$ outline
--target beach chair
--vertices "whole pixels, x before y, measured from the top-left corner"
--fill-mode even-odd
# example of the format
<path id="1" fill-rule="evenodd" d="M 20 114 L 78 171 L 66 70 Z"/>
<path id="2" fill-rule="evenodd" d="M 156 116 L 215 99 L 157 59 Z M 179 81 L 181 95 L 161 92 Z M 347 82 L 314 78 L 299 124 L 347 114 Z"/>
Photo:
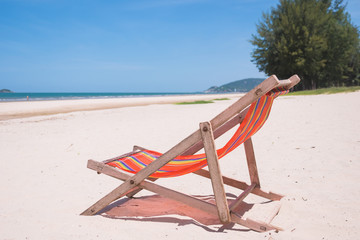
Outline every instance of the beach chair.
<path id="1" fill-rule="evenodd" d="M 251 193 L 273 201 L 279 201 L 283 196 L 275 193 L 262 190 L 257 169 L 251 136 L 257 132 L 263 125 L 268 117 L 274 99 L 278 96 L 286 93 L 301 80 L 295 75 L 288 79 L 279 81 L 276 76 L 272 75 L 242 97 L 210 121 L 201 123 L 199 129 L 163 154 L 136 146 L 132 152 L 101 162 L 88 160 L 88 168 L 124 181 L 122 184 L 84 211 L 81 215 L 93 215 L 99 212 L 114 201 L 125 196 L 131 197 L 143 189 L 150 191 L 201 210 L 218 217 L 223 224 L 230 223 L 237 223 L 256 231 L 280 230 L 282 229 L 271 224 L 272 219 L 277 215 L 279 209 L 266 221 L 256 221 L 238 214 L 237 210 L 247 195 Z M 169 177 L 177 177 L 189 173 L 193 173 L 211 179 L 215 202 L 214 204 L 199 199 L 159 185 L 153 182 L 158 178 Z M 250 184 L 227 177 L 221 175 L 218 160 L 243 143 L 244 145 L 250 179 Z M 238 124 L 238 128 L 233 136 L 223 148 L 216 150 L 214 140 Z M 224 184 L 243 190 L 237 198 L 229 204 L 226 195 Z M 205 153 L 192 155 L 203 148 Z M 204 166 L 208 166 L 208 170 L 204 170 Z"/>

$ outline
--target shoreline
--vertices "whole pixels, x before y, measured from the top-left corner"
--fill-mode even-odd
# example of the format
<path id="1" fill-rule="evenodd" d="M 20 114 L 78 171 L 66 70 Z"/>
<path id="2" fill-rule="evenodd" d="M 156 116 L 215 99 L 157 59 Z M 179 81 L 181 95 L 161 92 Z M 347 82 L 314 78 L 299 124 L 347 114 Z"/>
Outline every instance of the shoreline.
<path id="1" fill-rule="evenodd" d="M 38 92 L 32 93 L 16 92 L 11 93 L 0 93 L 0 102 L 16 102 L 39 101 L 52 101 L 75 100 L 98 99 L 105 99 L 128 98 L 156 97 L 177 96 L 204 95 L 207 95 L 208 93 L 196 92 L 190 93 L 192 92 L 186 93 L 160 93 L 162 92 L 156 93 L 146 93 L 148 92 L 140 93 L 142 92 L 136 93 L 118 93 L 88 92 L 90 93 L 84 92 Z M 8 94 L 19 95 L 10 97 L 6 95 Z M 212 94 L 218 94 L 216 93 L 209 93 Z"/>
<path id="2" fill-rule="evenodd" d="M 151 97 L 142 97 L 114 98 L 88 99 L 54 100 L 32 101 L 1 102 L 0 103 L 0 121 L 21 118 L 58 114 L 68 113 L 82 111 L 92 111 L 128 107 L 143 106 L 155 104 L 172 104 L 182 102 L 188 102 L 200 100 L 213 100 L 217 98 L 238 98 L 245 94 L 241 93 L 227 93 L 223 94 L 207 94 L 199 95 L 195 94 L 191 95 L 157 96 Z"/>

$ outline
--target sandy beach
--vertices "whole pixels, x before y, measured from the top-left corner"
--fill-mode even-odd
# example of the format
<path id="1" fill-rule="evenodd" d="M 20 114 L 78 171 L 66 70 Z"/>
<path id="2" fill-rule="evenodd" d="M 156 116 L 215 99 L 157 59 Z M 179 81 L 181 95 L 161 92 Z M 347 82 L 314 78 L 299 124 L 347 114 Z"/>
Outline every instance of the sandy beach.
<path id="1" fill-rule="evenodd" d="M 184 102 L 190 102 L 200 100 L 211 100 L 220 98 L 237 97 L 241 96 L 243 94 L 234 93 L 232 94 L 214 94 L 182 95 L 165 96 L 143 97 L 133 97 L 117 98 L 95 99 L 60 100 L 42 101 L 31 101 L 9 102 L 0 102 L 0 120 L 29 117 L 73 112 L 80 111 L 86 111 L 99 110 L 137 106 L 144 106 L 154 104 L 166 104 Z"/>
<path id="2" fill-rule="evenodd" d="M 189 218 L 174 214 L 149 218 L 132 218 L 114 219 L 100 215 L 92 216 L 80 216 L 81 212 L 120 184 L 118 180 L 102 175 L 86 168 L 87 160 L 92 159 L 100 161 L 132 150 L 133 144 L 162 152 L 166 151 L 198 128 L 199 122 L 208 121 L 235 101 L 239 95 L 208 95 L 205 100 L 227 97 L 231 99 L 208 104 L 186 105 L 174 105 L 175 102 L 199 100 L 205 96 L 187 96 L 111 99 L 0 103 L 0 146 L 1 152 L 0 189 L 0 239 L 186 239 L 358 239 L 360 232 L 360 188 L 358 184 L 360 177 L 360 92 L 328 95 L 306 96 L 287 96 L 276 98 L 269 120 L 253 139 L 262 188 L 285 195 L 280 212 L 273 223 L 282 227 L 285 231 L 260 233 L 249 230 L 239 225 L 224 227 L 220 225 L 203 225 Z M 159 184 L 193 195 L 211 195 L 212 191 L 210 182 L 193 174 L 178 178 L 158 180 Z M 249 182 L 244 152 L 241 146 L 221 161 L 222 174 Z M 216 145 L 221 148 L 231 133 L 217 140 Z M 138 196 L 149 196 L 154 195 L 144 190 Z"/>

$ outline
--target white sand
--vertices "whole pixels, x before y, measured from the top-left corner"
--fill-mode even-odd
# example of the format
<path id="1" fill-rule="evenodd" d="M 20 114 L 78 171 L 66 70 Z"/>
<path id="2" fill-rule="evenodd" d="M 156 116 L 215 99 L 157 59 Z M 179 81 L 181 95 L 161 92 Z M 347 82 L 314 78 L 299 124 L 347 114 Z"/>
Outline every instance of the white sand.
<path id="1" fill-rule="evenodd" d="M 99 215 L 90 217 L 78 215 L 86 208 L 117 186 L 120 182 L 105 175 L 99 175 L 85 167 L 88 159 L 102 160 L 131 150 L 135 144 L 164 152 L 198 128 L 198 122 L 209 120 L 231 104 L 235 100 L 219 101 L 213 104 L 197 105 L 184 105 L 162 104 L 117 108 L 93 111 L 80 111 L 86 105 L 95 105 L 94 100 L 80 100 L 86 104 L 79 108 L 54 110 L 54 102 L 38 102 L 29 109 L 29 102 L 0 104 L 0 114 L 3 118 L 18 117 L 17 119 L 0 121 L 0 146 L 1 152 L 0 185 L 0 239 L 212 239 L 358 239 L 360 232 L 360 188 L 358 184 L 360 177 L 360 92 L 344 94 L 312 96 L 287 96 L 278 98 L 274 104 L 269 120 L 260 132 L 253 137 L 261 183 L 264 188 L 286 195 L 280 213 L 273 222 L 286 229 L 282 232 L 258 233 L 237 225 L 218 233 L 213 231 L 221 226 L 206 227 L 195 224 L 186 218 L 174 215 L 156 220 L 127 220 L 106 218 Z M 160 184 L 191 194 L 211 194 L 211 185 L 209 181 L 195 175 L 190 175 L 178 178 L 158 180 Z M 239 148 L 221 161 L 223 175 L 248 180 L 243 149 Z M 31 116 L 30 110 L 40 114 L 46 108 L 49 114 L 56 112 L 70 112 L 59 114 L 20 118 L 22 116 Z M 72 105 L 74 101 L 60 101 L 55 104 L 63 104 Z M 219 147 L 226 141 L 225 137 L 216 142 Z M 238 193 L 230 188 L 226 189 L 230 192 Z M 151 194 L 143 191 L 142 196 Z M 105 108 L 105 103 L 97 103 Z"/>

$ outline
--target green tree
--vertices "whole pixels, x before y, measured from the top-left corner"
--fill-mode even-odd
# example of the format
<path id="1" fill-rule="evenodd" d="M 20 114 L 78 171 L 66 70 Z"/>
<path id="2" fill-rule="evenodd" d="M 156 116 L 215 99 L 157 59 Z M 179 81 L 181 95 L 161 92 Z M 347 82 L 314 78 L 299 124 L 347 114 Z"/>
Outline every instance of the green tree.
<path id="1" fill-rule="evenodd" d="M 255 62 L 260 71 L 270 74 L 275 74 L 281 78 L 286 78 L 295 73 L 299 75 L 302 79 L 301 89 L 314 89 L 318 87 L 324 87 L 335 85 L 347 84 L 348 85 L 355 84 L 359 73 L 359 41 L 359 32 L 357 28 L 351 24 L 350 16 L 345 11 L 345 7 L 342 3 L 342 0 L 338 0 L 333 3 L 329 0 L 281 0 L 276 8 L 272 8 L 270 13 L 264 13 L 261 21 L 257 26 L 257 35 L 253 35 L 251 41 L 255 48 L 252 54 L 252 61 Z"/>
<path id="2" fill-rule="evenodd" d="M 351 23 L 350 15 L 345 12 L 345 6 L 341 5 L 342 1 L 335 1 L 334 6 L 331 13 L 332 15 L 331 21 L 328 27 L 328 50 L 325 55 L 327 61 L 325 71 L 325 79 L 328 81 L 323 81 L 321 87 L 347 85 L 354 85 L 359 83 L 358 75 L 359 71 L 359 36 L 358 29 L 354 26 Z"/>

